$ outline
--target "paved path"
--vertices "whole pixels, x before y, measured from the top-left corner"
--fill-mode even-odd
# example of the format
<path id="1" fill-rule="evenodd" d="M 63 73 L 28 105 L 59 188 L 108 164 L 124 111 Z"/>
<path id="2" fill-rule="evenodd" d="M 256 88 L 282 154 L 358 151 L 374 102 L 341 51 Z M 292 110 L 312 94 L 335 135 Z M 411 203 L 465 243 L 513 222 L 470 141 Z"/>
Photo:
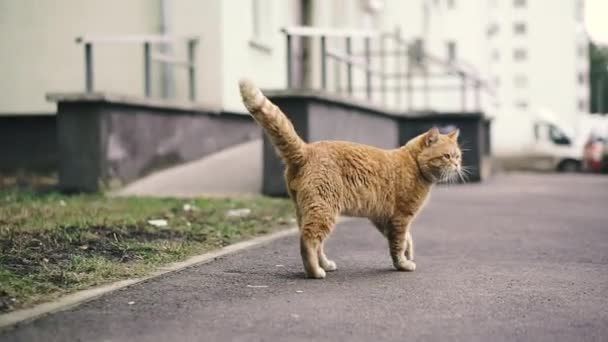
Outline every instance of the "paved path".
<path id="1" fill-rule="evenodd" d="M 213 154 L 200 160 L 188 163 L 155 173 L 134 182 L 117 192 L 120 195 L 171 196 L 184 197 L 206 195 L 260 194 L 262 182 L 262 140 L 258 139 L 247 143 L 237 145 Z"/>
<path id="2" fill-rule="evenodd" d="M 0 336 L 1 341 L 357 341 L 607 341 L 608 334 L 608 177 L 572 176 L 504 175 L 484 184 L 438 188 L 426 209 L 414 225 L 418 269 L 411 274 L 392 271 L 385 241 L 367 222 L 362 220 L 348 222 L 338 227 L 328 244 L 327 253 L 338 262 L 339 269 L 324 280 L 304 280 L 295 236 L 124 289 L 68 311 L 39 319 Z"/>

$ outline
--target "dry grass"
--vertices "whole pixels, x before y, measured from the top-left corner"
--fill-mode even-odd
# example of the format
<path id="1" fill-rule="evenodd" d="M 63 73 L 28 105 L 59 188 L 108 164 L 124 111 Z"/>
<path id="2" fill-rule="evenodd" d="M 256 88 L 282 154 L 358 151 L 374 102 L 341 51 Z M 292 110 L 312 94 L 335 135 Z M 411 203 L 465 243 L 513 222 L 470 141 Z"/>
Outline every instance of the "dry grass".
<path id="1" fill-rule="evenodd" d="M 0 313 L 28 306 L 51 299 L 69 292 L 120 279 L 142 275 L 160 265 L 181 260 L 189 256 L 227 245 L 248 238 L 273 231 L 288 223 L 293 215 L 292 206 L 287 200 L 261 197 L 236 199 L 203 198 L 186 200 L 170 198 L 109 198 L 99 195 L 84 195 L 66 196 L 55 193 L 41 194 L 25 191 L 1 190 L 0 195 Z M 251 214 L 241 217 L 229 218 L 226 214 L 230 209 L 249 208 Z M 168 227 L 158 227 L 148 223 L 152 219 L 165 219 Z"/>

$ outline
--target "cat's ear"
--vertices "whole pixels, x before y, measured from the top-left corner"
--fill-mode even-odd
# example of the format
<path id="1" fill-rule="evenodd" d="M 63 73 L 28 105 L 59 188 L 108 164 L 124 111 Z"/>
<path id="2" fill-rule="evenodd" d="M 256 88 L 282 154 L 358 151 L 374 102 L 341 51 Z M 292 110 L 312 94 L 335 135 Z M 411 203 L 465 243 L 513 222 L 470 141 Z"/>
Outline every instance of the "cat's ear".
<path id="1" fill-rule="evenodd" d="M 459 129 L 455 129 L 447 134 L 449 138 L 453 140 L 453 141 L 457 141 L 459 134 Z"/>
<path id="2" fill-rule="evenodd" d="M 436 142 L 439 138 L 439 130 L 436 128 L 438 127 L 433 127 L 426 133 L 425 138 L 425 142 L 426 146 L 430 146 Z"/>

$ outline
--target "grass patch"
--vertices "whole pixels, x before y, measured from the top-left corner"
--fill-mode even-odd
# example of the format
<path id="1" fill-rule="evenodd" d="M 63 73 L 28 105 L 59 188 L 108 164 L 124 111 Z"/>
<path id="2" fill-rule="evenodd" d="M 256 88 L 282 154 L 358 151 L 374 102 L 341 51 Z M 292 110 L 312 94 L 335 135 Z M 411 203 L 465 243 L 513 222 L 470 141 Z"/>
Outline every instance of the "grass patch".
<path id="1" fill-rule="evenodd" d="M 140 276 L 160 265 L 185 259 L 186 257 L 228 245 L 241 240 L 273 231 L 292 222 L 293 208 L 288 200 L 262 197 L 222 199 L 213 198 L 185 199 L 163 198 L 110 198 L 99 195 L 83 195 L 67 196 L 55 193 L 41 195 L 26 191 L 0 190 L 0 313 L 11 311 L 55 298 L 72 291 L 130 277 Z M 244 208 L 251 210 L 248 214 L 229 216 L 229 211 Z M 167 227 L 152 225 L 149 220 L 166 220 Z"/>

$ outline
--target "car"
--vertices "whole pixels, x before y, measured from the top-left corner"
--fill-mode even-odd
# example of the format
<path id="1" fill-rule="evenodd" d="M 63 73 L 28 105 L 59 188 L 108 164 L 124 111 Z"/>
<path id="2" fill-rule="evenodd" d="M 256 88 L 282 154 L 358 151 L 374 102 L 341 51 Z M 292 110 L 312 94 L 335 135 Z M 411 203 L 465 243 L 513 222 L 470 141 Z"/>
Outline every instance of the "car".
<path id="1" fill-rule="evenodd" d="M 595 135 L 591 135 L 587 141 L 584 146 L 583 159 L 583 170 L 596 173 L 601 171 L 604 163 L 603 159 L 606 153 L 607 148 L 606 141 L 604 138 Z"/>
<path id="2" fill-rule="evenodd" d="M 555 122 L 547 119 L 540 119 L 535 121 L 533 125 L 534 131 L 534 142 L 530 147 L 529 166 L 536 170 L 553 171 L 569 173 L 572 172 L 578 172 L 582 169 L 583 157 L 581 150 L 582 143 L 574 137 L 566 133 L 564 127 L 559 125 Z"/>
<path id="3" fill-rule="evenodd" d="M 603 146 L 601 159 L 600 166 L 600 172 L 604 173 L 608 173 L 608 137 L 606 137 L 603 141 Z"/>

